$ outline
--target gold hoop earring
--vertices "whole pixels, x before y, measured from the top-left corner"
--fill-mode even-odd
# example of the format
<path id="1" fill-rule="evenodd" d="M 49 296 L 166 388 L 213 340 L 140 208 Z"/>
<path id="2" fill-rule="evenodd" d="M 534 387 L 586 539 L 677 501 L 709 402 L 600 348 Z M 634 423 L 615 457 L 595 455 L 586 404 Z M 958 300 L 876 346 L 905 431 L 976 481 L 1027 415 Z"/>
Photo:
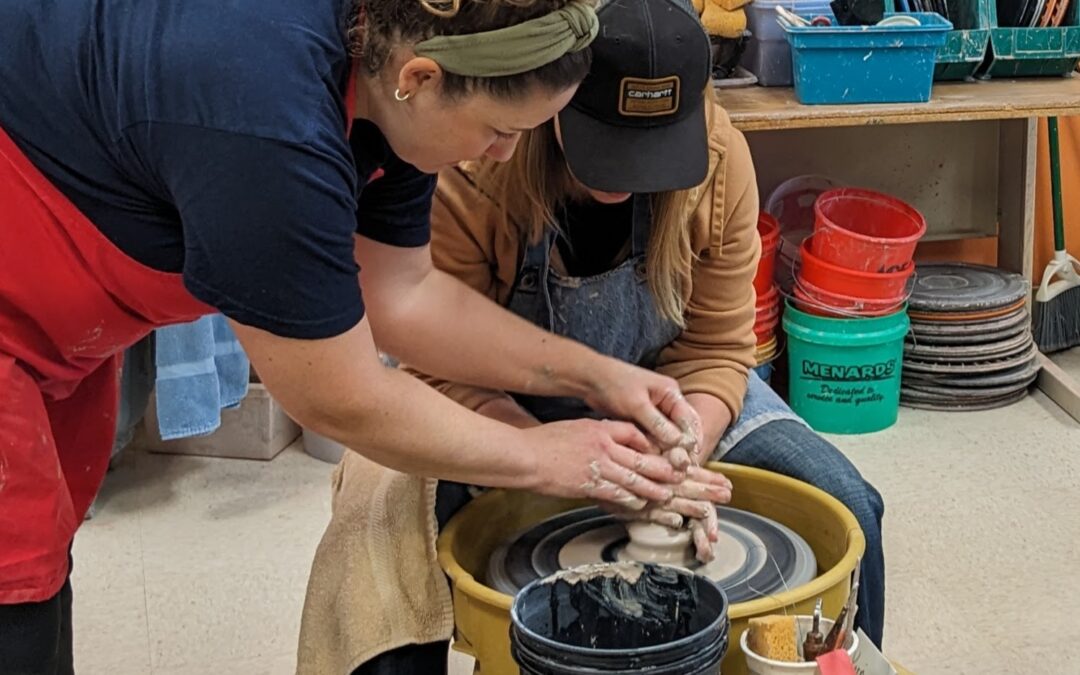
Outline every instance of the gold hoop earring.
<path id="1" fill-rule="evenodd" d="M 395 89 L 394 96 L 396 101 L 400 102 L 404 102 L 408 100 L 411 96 L 411 92 L 403 94 L 400 91 L 400 89 Z"/>

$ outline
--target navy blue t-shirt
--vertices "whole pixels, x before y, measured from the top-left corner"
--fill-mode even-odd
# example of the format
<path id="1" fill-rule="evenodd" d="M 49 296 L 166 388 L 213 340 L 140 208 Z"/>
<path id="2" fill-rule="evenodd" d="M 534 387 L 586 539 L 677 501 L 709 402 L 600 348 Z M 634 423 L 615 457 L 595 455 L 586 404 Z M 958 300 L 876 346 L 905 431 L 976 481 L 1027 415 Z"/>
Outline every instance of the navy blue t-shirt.
<path id="1" fill-rule="evenodd" d="M 310 339 L 335 336 L 357 324 L 364 311 L 353 254 L 354 232 L 394 246 L 419 246 L 428 243 L 430 202 L 435 180 L 395 157 L 376 126 L 358 121 L 349 140 L 344 99 L 350 61 L 345 46 L 346 0 L 6 0 L 0 3 L 0 124 L 27 156 L 113 243 L 133 259 L 161 271 L 181 272 L 189 292 L 235 320 L 284 336 Z M 378 168 L 383 175 L 367 184 Z"/>

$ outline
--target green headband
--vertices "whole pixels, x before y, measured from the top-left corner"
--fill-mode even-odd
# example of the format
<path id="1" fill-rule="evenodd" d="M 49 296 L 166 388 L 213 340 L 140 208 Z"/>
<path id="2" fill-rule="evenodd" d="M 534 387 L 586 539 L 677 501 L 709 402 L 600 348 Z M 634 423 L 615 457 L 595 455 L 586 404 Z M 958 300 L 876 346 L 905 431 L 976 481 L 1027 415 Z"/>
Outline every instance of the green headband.
<path id="1" fill-rule="evenodd" d="M 534 70 L 557 60 L 566 54 L 583 50 L 592 42 L 599 30 L 599 23 L 594 7 L 582 0 L 575 0 L 559 10 L 512 26 L 490 31 L 471 34 L 437 36 L 415 44 L 414 51 L 418 56 L 430 58 L 448 72 L 463 76 L 478 77 L 492 77 L 514 75 Z"/>

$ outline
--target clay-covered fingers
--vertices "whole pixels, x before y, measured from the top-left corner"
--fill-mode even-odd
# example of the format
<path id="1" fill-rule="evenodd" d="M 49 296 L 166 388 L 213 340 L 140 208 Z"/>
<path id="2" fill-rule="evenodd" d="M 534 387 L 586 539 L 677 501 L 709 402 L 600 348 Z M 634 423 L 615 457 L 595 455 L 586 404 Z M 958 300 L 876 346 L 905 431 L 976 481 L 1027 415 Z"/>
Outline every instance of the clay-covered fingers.
<path id="1" fill-rule="evenodd" d="M 699 415 L 682 394 L 674 380 L 662 391 L 660 398 L 656 402 L 657 408 L 663 417 L 674 425 L 678 433 L 678 437 L 666 442 L 669 446 L 685 448 L 691 457 L 695 459 L 700 455 L 700 444 L 703 426 Z"/>
<path id="2" fill-rule="evenodd" d="M 715 508 L 710 507 L 704 517 L 695 519 L 690 522 L 690 527 L 695 548 L 697 559 L 703 563 L 709 563 L 714 557 L 713 544 L 719 540 L 719 523 Z"/>
<path id="3" fill-rule="evenodd" d="M 646 455 L 661 455 L 661 449 L 644 433 L 634 423 L 605 420 L 601 423 L 606 427 L 606 431 L 616 443 Z"/>
<path id="4" fill-rule="evenodd" d="M 644 498 L 637 496 L 626 487 L 617 484 L 605 478 L 599 478 L 590 480 L 583 485 L 582 489 L 586 497 L 600 501 L 610 503 L 631 511 L 639 511 L 645 507 L 648 502 Z"/>
<path id="5" fill-rule="evenodd" d="M 707 563 L 712 561 L 714 557 L 714 552 L 707 533 L 707 527 L 705 523 L 696 519 L 691 524 L 691 528 L 692 536 L 695 548 L 695 556 L 697 560 L 703 563 Z"/>
<path id="6" fill-rule="evenodd" d="M 631 521 L 648 521 L 675 529 L 681 529 L 686 521 L 682 515 L 656 504 L 648 504 L 643 510 L 633 511 L 616 508 L 605 509 L 620 520 Z"/>
<path id="7" fill-rule="evenodd" d="M 722 474 L 698 467 L 692 467 L 687 473 L 687 479 L 675 486 L 675 493 L 677 497 L 685 498 L 691 500 L 705 500 L 718 504 L 725 504 L 730 501 L 732 494 L 732 486 L 729 480 Z"/>
<path id="8" fill-rule="evenodd" d="M 667 451 L 664 455 L 675 470 L 685 471 L 690 468 L 695 464 L 688 449 L 681 446 L 676 446 Z"/>
<path id="9" fill-rule="evenodd" d="M 662 506 L 664 508 L 682 515 L 687 519 L 707 519 L 710 512 L 715 513 L 715 508 L 713 504 L 704 500 L 698 500 L 681 497 L 674 497 Z"/>

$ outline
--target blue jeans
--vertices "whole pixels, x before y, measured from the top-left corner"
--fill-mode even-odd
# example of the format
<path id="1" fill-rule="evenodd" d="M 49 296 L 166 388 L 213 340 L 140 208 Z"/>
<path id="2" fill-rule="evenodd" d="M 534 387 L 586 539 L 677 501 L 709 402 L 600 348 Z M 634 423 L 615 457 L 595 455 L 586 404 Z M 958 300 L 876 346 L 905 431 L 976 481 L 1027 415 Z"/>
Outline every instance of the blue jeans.
<path id="1" fill-rule="evenodd" d="M 881 533 L 881 526 L 884 509 L 882 497 L 874 487 L 862 477 L 857 469 L 837 448 L 806 426 L 791 420 L 777 420 L 766 424 L 747 435 L 722 457 L 720 461 L 763 469 L 788 476 L 816 486 L 844 503 L 857 518 L 866 538 L 866 551 L 862 560 L 858 603 L 859 607 L 855 622 L 876 645 L 881 645 L 884 620 L 885 575 Z"/>

